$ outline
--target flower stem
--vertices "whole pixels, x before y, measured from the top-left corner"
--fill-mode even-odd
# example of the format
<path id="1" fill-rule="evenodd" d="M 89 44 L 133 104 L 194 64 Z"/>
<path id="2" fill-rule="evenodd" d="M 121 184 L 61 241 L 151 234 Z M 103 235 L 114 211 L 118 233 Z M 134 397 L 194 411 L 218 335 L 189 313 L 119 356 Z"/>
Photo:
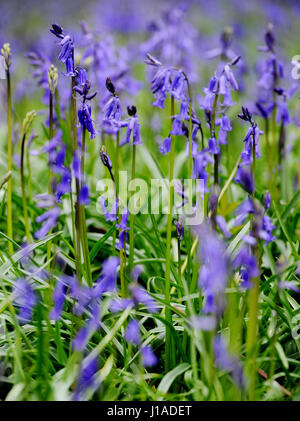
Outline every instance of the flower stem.
<path id="1" fill-rule="evenodd" d="M 51 140 L 53 137 L 53 93 L 50 89 L 49 104 L 49 139 Z M 51 195 L 52 193 L 52 178 L 53 176 L 52 171 L 51 152 L 49 152 L 49 160 L 48 165 L 49 169 L 48 190 L 48 194 Z M 47 260 L 48 262 L 51 258 L 51 253 L 52 241 L 50 240 L 47 245 Z M 50 262 L 49 265 L 49 269 L 51 265 L 51 263 Z M 50 232 L 51 233 L 52 229 Z"/>
<path id="2" fill-rule="evenodd" d="M 130 214 L 130 221 L 129 242 L 129 272 L 130 274 L 133 268 L 134 248 L 134 214 L 132 211 Z M 137 145 L 133 144 L 132 155 L 132 163 L 131 176 L 131 180 L 133 181 L 131 198 L 133 197 L 134 193 L 134 185 L 135 173 L 136 153 L 136 146 Z M 130 206 L 133 206 L 132 202 Z"/>
<path id="3" fill-rule="evenodd" d="M 170 304 L 170 278 L 171 256 L 171 245 L 172 223 L 172 214 L 174 194 L 173 177 L 174 169 L 175 147 L 174 137 L 171 136 L 170 166 L 169 169 L 169 198 L 168 219 L 167 224 L 166 265 L 166 272 L 165 295 L 165 299 L 167 304 L 165 308 L 165 314 L 166 322 L 172 324 L 172 316 L 170 308 L 168 307 Z M 167 373 L 170 370 L 171 366 L 171 332 L 170 328 L 166 325 L 166 333 L 165 356 L 165 369 Z M 174 102 L 174 98 L 175 97 L 171 96 L 171 116 L 174 116 L 175 106 Z"/>
<path id="4" fill-rule="evenodd" d="M 11 172 L 12 168 L 12 109 L 11 90 L 11 86 L 10 73 L 9 68 L 6 70 L 7 86 L 7 127 L 8 131 L 7 133 L 8 141 L 7 145 L 8 157 L 8 172 Z M 12 173 L 8 180 L 7 185 L 7 233 L 9 238 L 13 239 L 13 235 L 12 212 Z M 13 254 L 13 243 L 9 240 L 8 246 L 10 254 Z"/>
<path id="5" fill-rule="evenodd" d="M 119 185 L 119 131 L 116 136 L 116 141 L 115 160 L 115 174 L 114 181 L 116 193 L 116 201 L 118 197 Z M 117 252 L 115 244 L 116 244 L 116 229 L 113 234 L 113 242 L 112 246 L 113 252 L 115 255 Z M 119 208 L 120 204 L 118 202 L 117 209 L 117 220 L 119 216 Z"/>
<path id="6" fill-rule="evenodd" d="M 24 166 L 25 143 L 26 137 L 25 132 L 22 136 L 21 147 L 21 172 L 20 170 L 21 178 L 21 182 L 22 198 L 23 208 L 24 218 L 25 228 L 27 243 L 29 244 L 31 240 L 30 229 L 29 224 L 28 213 L 26 197 L 25 185 Z"/>
<path id="7" fill-rule="evenodd" d="M 249 400 L 255 400 L 255 392 L 257 372 L 256 365 L 257 343 L 258 314 L 259 283 L 259 277 L 252 278 L 252 287 L 249 293 L 249 319 L 247 328 L 246 351 L 247 358 L 248 362 L 248 367 L 250 379 L 249 390 Z M 255 169 L 256 151 L 254 134 L 253 132 L 252 155 L 252 164 L 251 168 L 253 183 L 253 188 L 252 197 L 254 200 L 255 190 Z M 252 246 L 252 251 L 253 255 L 257 258 L 257 245 Z M 252 230 L 254 222 L 252 218 Z"/>
<path id="8" fill-rule="evenodd" d="M 211 128 L 211 136 L 214 137 L 215 137 L 215 122 L 217 107 L 218 100 L 219 94 L 219 84 L 218 82 L 217 89 L 214 99 L 213 108 L 211 119 L 210 130 Z M 218 154 L 214 154 L 214 185 L 218 185 L 219 181 L 219 156 Z"/>
<path id="9" fill-rule="evenodd" d="M 93 281 L 92 280 L 89 253 L 87 235 L 86 222 L 85 209 L 83 205 L 79 204 L 80 219 L 81 237 L 82 247 L 84 260 L 86 269 L 87 281 L 89 286 L 92 286 Z M 81 171 L 81 178 L 82 176 L 81 185 L 82 189 L 84 178 L 85 156 L 86 133 L 85 126 L 82 129 L 82 136 Z"/>
<path id="10" fill-rule="evenodd" d="M 76 195 L 77 197 L 75 205 L 75 227 L 76 231 L 75 246 L 75 254 L 76 274 L 79 281 L 81 280 L 81 260 L 80 237 L 80 212 L 78 200 L 79 196 L 80 187 L 79 180 L 76 178 L 75 182 L 76 186 Z M 74 90 L 75 82 L 75 77 L 72 77 L 72 117 L 73 139 L 73 153 L 76 153 L 78 145 L 77 142 L 77 127 L 76 98 L 76 94 Z"/>

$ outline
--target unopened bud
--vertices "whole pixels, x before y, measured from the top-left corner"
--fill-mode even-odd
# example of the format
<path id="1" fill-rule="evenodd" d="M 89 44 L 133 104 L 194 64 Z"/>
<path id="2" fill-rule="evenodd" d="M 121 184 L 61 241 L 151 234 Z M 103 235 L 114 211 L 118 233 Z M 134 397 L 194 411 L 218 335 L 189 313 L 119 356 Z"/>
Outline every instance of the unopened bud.
<path id="1" fill-rule="evenodd" d="M 1 49 L 1 55 L 3 56 L 6 68 L 7 71 L 11 64 L 11 54 L 10 45 L 9 43 L 5 43 Z"/>
<path id="2" fill-rule="evenodd" d="M 48 72 L 48 83 L 49 89 L 52 94 L 55 92 L 57 86 L 58 74 L 57 69 L 52 63 L 51 65 Z"/>

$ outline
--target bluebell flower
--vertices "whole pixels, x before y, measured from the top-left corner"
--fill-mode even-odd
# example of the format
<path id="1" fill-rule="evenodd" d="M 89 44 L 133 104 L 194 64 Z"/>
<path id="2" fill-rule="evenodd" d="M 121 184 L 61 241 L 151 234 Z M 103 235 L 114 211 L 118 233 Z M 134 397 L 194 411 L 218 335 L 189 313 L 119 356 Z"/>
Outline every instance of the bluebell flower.
<path id="1" fill-rule="evenodd" d="M 202 308 L 203 313 L 210 313 L 219 314 L 223 312 L 225 296 L 224 294 L 227 283 L 228 269 L 228 260 L 225 253 L 225 248 L 223 244 L 216 235 L 210 228 L 205 226 L 201 230 L 199 238 L 204 238 L 205 240 L 201 241 L 200 250 L 200 257 L 202 262 L 202 266 L 199 273 L 198 286 L 202 289 L 205 299 L 203 309 Z"/>
<path id="2" fill-rule="evenodd" d="M 208 141 L 208 149 L 210 153 L 215 155 L 220 153 L 220 148 L 217 143 L 217 141 L 215 137 L 210 137 Z"/>
<path id="3" fill-rule="evenodd" d="M 272 225 L 271 220 L 268 215 L 264 215 L 262 222 L 262 229 L 259 230 L 258 234 L 261 239 L 265 240 L 265 244 L 266 244 L 275 240 L 276 238 L 277 237 L 273 236 L 272 231 L 277 227 L 274 225 Z"/>
<path id="4" fill-rule="evenodd" d="M 86 346 L 87 346 L 88 342 L 91 337 L 100 326 L 100 304 L 98 300 L 92 299 L 89 303 L 85 305 L 85 311 L 89 310 L 90 315 L 88 319 L 85 323 L 80 329 L 75 337 L 72 342 L 72 346 L 74 350 L 79 351 L 83 351 Z"/>
<path id="5" fill-rule="evenodd" d="M 112 301 L 110 308 L 111 311 L 116 312 L 123 310 L 130 307 L 136 307 L 140 305 L 140 304 L 144 304 L 150 313 L 154 313 L 158 311 L 157 305 L 154 299 L 149 295 L 145 289 L 140 286 L 135 282 L 129 285 L 129 290 L 131 298 L 126 298 L 118 301 L 116 300 Z"/>
<path id="6" fill-rule="evenodd" d="M 172 96 L 179 101 L 185 101 L 188 99 L 187 86 L 187 82 L 185 73 L 180 69 L 173 67 L 168 67 L 164 66 L 157 60 L 149 54 L 147 54 L 146 64 L 148 64 L 156 68 L 156 72 L 152 80 L 152 87 L 151 85 L 152 92 L 156 99 L 156 100 L 152 105 L 160 108 L 164 108 L 164 104 L 168 93 Z"/>
<path id="7" fill-rule="evenodd" d="M 220 126 L 220 128 L 218 138 L 218 143 L 221 144 L 226 144 L 227 142 L 227 133 L 230 131 L 232 131 L 232 127 L 229 119 L 225 114 L 220 118 L 216 119 L 215 123 L 217 127 L 219 124 Z"/>
<path id="8" fill-rule="evenodd" d="M 39 230 L 35 232 L 34 236 L 38 239 L 40 239 L 46 236 L 49 232 L 51 230 L 57 225 L 58 218 L 60 214 L 60 208 L 56 207 L 54 207 L 36 218 L 36 222 L 38 223 L 45 222 Z"/>
<path id="9" fill-rule="evenodd" d="M 245 288 L 252 288 L 252 279 L 259 276 L 259 271 L 256 258 L 250 251 L 248 246 L 244 245 L 239 252 L 233 262 L 233 268 L 240 268 L 240 274 L 242 281 L 242 286 Z"/>
<path id="10" fill-rule="evenodd" d="M 60 318 L 66 298 L 66 295 L 69 284 L 69 277 L 65 276 L 61 276 L 57 281 L 55 289 L 53 295 L 53 300 L 54 306 L 50 313 L 50 320 L 54 320 L 56 321 Z"/>
<path id="11" fill-rule="evenodd" d="M 174 223 L 176 227 L 177 236 L 180 241 L 183 239 L 184 233 L 184 229 L 183 222 L 181 217 L 180 216 L 178 220 L 174 220 Z"/>
<path id="12" fill-rule="evenodd" d="M 106 80 L 106 86 L 109 91 L 111 95 L 104 107 L 104 115 L 102 123 L 103 129 L 109 133 L 114 134 L 118 133 L 118 132 L 123 125 L 121 121 L 122 110 L 119 98 L 116 94 L 115 86 L 108 77 Z M 126 123 L 123 124 L 126 125 Z"/>
<path id="13" fill-rule="evenodd" d="M 82 67 L 80 66 L 76 66 L 74 70 L 75 76 L 75 85 L 81 87 L 82 87 L 86 84 L 87 80 L 87 74 L 86 70 Z"/>
<path id="14" fill-rule="evenodd" d="M 70 76 L 74 76 L 74 43 L 70 35 L 65 35 L 63 31 L 63 28 L 56 24 L 53 24 L 51 29 L 50 30 L 55 36 L 61 40 L 60 42 L 61 50 L 59 54 L 58 59 L 63 62 L 66 66 L 66 75 Z"/>
<path id="15" fill-rule="evenodd" d="M 120 242 L 116 243 L 116 247 L 120 250 L 124 249 L 127 232 L 127 231 L 131 228 L 127 227 L 127 224 L 129 216 L 129 212 L 127 208 L 123 211 L 122 215 L 121 220 L 120 222 L 116 224 L 116 227 L 120 229 L 119 241 Z"/>
<path id="16" fill-rule="evenodd" d="M 229 27 L 226 27 L 222 32 L 220 38 L 220 47 L 214 48 L 210 50 L 205 53 L 205 57 L 208 59 L 220 58 L 221 60 L 225 59 L 229 61 L 233 60 L 236 56 L 235 52 L 230 48 L 232 44 L 232 42 L 233 28 Z"/>
<path id="17" fill-rule="evenodd" d="M 164 139 L 164 141 L 160 144 L 159 149 L 162 154 L 163 155 L 164 155 L 170 152 L 171 148 L 171 143 L 172 141 L 170 136 L 168 136 L 168 137 Z"/>
<path id="18" fill-rule="evenodd" d="M 242 365 L 238 358 L 234 356 L 229 354 L 226 344 L 221 336 L 216 336 L 214 339 L 214 353 L 216 365 L 222 370 L 228 371 L 232 376 L 236 384 L 239 388 L 244 389 L 245 387 L 244 375 Z"/>
<path id="19" fill-rule="evenodd" d="M 81 172 L 81 168 L 79 154 L 77 150 L 75 150 L 73 156 L 72 166 L 75 178 L 80 181 L 81 181 L 81 176 L 82 178 Z"/>
<path id="20" fill-rule="evenodd" d="M 140 125 L 138 121 L 137 111 L 135 106 L 131 106 L 133 107 L 127 107 L 129 118 L 126 123 L 127 130 L 126 131 L 126 138 L 121 142 L 121 146 L 122 145 L 126 143 L 130 143 L 130 139 L 132 136 L 132 144 L 137 145 L 142 143 L 140 137 Z"/>
<path id="21" fill-rule="evenodd" d="M 134 303 L 134 305 L 144 304 L 150 313 L 154 313 L 158 311 L 158 309 L 157 305 L 155 301 L 146 291 L 146 290 L 135 283 L 134 283 L 129 286 L 130 293 Z"/>
<path id="22" fill-rule="evenodd" d="M 243 140 L 244 144 L 244 148 L 241 154 L 242 161 L 238 169 L 235 181 L 242 184 L 249 193 L 253 191 L 254 187 L 254 182 L 250 173 L 250 169 L 245 169 L 241 167 L 246 166 L 251 166 L 253 159 L 253 148 L 255 148 L 255 152 L 256 158 L 261 158 L 261 154 L 259 142 L 259 137 L 263 133 L 252 119 L 252 115 L 246 107 L 242 107 L 242 113 L 237 115 L 239 118 L 249 123 L 250 125 Z"/>
<path id="23" fill-rule="evenodd" d="M 110 172 L 112 169 L 112 164 L 111 160 L 104 147 L 102 147 L 100 151 L 100 157 L 102 162 L 104 166 L 106 166 L 109 170 Z"/>
<path id="24" fill-rule="evenodd" d="M 268 211 L 271 205 L 271 196 L 268 190 L 265 192 L 264 199 L 264 206 L 266 211 Z"/>
<path id="25" fill-rule="evenodd" d="M 270 23 L 265 35 L 265 46 L 259 47 L 258 49 L 268 54 L 267 58 L 260 67 L 259 72 L 260 72 L 259 79 L 257 85 L 259 89 L 259 96 L 258 103 L 264 104 L 265 109 L 272 109 L 275 105 L 273 100 L 273 96 L 274 90 L 277 86 L 280 79 L 284 77 L 283 66 L 279 60 L 275 51 L 275 38 L 273 30 L 273 27 Z"/>
<path id="26" fill-rule="evenodd" d="M 96 137 L 97 133 L 94 127 L 94 124 L 91 115 L 91 107 L 84 103 L 83 103 L 79 109 L 78 112 L 78 118 L 81 125 L 89 132 L 91 136 L 90 138 L 92 139 Z"/>
<path id="27" fill-rule="evenodd" d="M 108 210 L 107 203 L 106 205 L 107 199 L 103 196 L 101 196 L 100 201 L 101 207 L 106 221 L 116 221 L 118 218 L 117 212 L 118 210 L 118 200 L 115 200 L 112 206 L 111 211 Z"/>
<path id="28" fill-rule="evenodd" d="M 68 168 L 64 167 L 60 182 L 57 186 L 57 190 L 56 194 L 57 202 L 61 203 L 61 198 L 64 194 L 69 193 L 71 193 L 71 181 L 72 177 L 71 176 L 71 172 Z"/>
<path id="29" fill-rule="evenodd" d="M 14 305 L 19 309 L 18 316 L 19 323 L 23 325 L 31 321 L 33 313 L 34 308 L 37 303 L 37 296 L 33 288 L 29 282 L 23 278 L 20 278 L 15 280 L 13 289 Z"/>
<path id="30" fill-rule="evenodd" d="M 141 347 L 142 361 L 142 363 L 144 367 L 151 367 L 157 364 L 158 361 L 157 358 L 153 352 L 152 348 L 148 345 Z"/>
<path id="31" fill-rule="evenodd" d="M 226 223 L 225 218 L 221 215 L 219 214 L 215 216 L 215 220 L 218 226 L 224 235 L 225 237 L 230 238 L 231 236 L 231 234 L 228 229 Z"/>
<path id="32" fill-rule="evenodd" d="M 196 178 L 204 180 L 204 188 L 206 192 L 207 190 L 207 184 L 208 174 L 206 170 L 206 169 L 209 164 L 213 164 L 213 158 L 210 153 L 208 149 L 204 149 L 196 154 L 194 157 L 193 176 L 193 178 Z"/>
<path id="33" fill-rule="evenodd" d="M 90 83 L 86 78 L 82 86 L 76 85 L 74 88 L 75 91 L 80 94 L 82 99 L 82 103 L 79 109 L 78 110 L 78 118 L 81 125 L 90 133 L 91 137 L 91 139 L 95 138 L 95 137 L 97 133 L 94 127 L 94 124 L 91 115 L 91 106 L 87 105 L 86 101 L 92 99 L 96 96 L 97 92 L 95 92 L 91 94 L 89 94 L 90 87 Z"/>
<path id="34" fill-rule="evenodd" d="M 99 385 L 99 380 L 95 379 L 99 368 L 98 363 L 98 357 L 88 358 L 88 357 L 83 360 L 78 378 L 74 395 L 74 400 L 76 401 L 84 399 L 85 393 L 88 389 L 96 390 Z"/>
<path id="35" fill-rule="evenodd" d="M 96 285 L 94 286 L 93 295 L 95 297 L 101 298 L 105 292 L 111 292 L 116 289 L 117 271 L 120 261 L 118 257 L 112 256 L 107 259 L 104 263 L 103 261 L 101 274 L 99 278 L 96 282 Z"/>
<path id="36" fill-rule="evenodd" d="M 252 200 L 249 198 L 248 198 L 245 200 L 240 204 L 236 210 L 237 217 L 236 220 L 236 225 L 241 225 L 249 215 L 254 213 L 254 206 Z"/>
<path id="37" fill-rule="evenodd" d="M 28 53 L 27 52 L 26 56 L 29 60 L 30 65 L 34 68 L 33 77 L 37 79 L 38 85 L 45 89 L 45 93 L 48 98 L 49 92 L 48 73 L 51 63 L 51 62 L 48 56 L 46 56 L 43 52 L 39 51 L 32 51 Z"/>
<path id="38" fill-rule="evenodd" d="M 202 104 L 201 107 L 202 108 L 206 110 L 212 111 L 213 109 L 213 107 L 215 95 L 217 88 L 218 81 L 215 75 L 214 77 L 210 79 L 209 84 L 207 88 L 203 88 L 203 92 L 205 93 L 205 96 Z"/>
<path id="39" fill-rule="evenodd" d="M 253 177 L 251 171 L 249 167 L 239 166 L 238 169 L 235 179 L 235 181 L 243 186 L 246 191 L 250 194 L 252 194 L 254 190 L 254 182 Z"/>
<path id="40" fill-rule="evenodd" d="M 90 202 L 89 193 L 89 189 L 87 185 L 83 185 L 80 190 L 78 199 L 78 203 L 85 205 L 88 205 Z"/>
<path id="41" fill-rule="evenodd" d="M 133 343 L 134 345 L 138 345 L 140 342 L 140 337 L 139 324 L 137 320 L 133 319 L 128 323 L 128 324 L 127 328 L 125 332 L 125 336 L 124 336 L 127 341 Z"/>
<path id="42" fill-rule="evenodd" d="M 36 206 L 39 208 L 47 208 L 55 206 L 56 202 L 55 196 L 51 194 L 43 193 L 35 196 L 36 200 Z"/>

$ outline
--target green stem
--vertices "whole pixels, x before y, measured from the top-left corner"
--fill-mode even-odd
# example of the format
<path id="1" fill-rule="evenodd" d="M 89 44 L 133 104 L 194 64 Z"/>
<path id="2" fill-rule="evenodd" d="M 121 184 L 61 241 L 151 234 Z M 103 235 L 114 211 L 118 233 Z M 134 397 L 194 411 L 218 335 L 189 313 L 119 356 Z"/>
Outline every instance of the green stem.
<path id="1" fill-rule="evenodd" d="M 257 340 L 258 318 L 258 309 L 259 287 L 259 277 L 255 277 L 257 278 L 252 279 L 252 287 L 249 293 L 249 317 L 247 329 L 246 350 L 248 369 L 250 379 L 249 390 L 249 400 L 255 400 L 256 390 L 257 366 L 256 368 Z M 254 200 L 255 190 L 255 166 L 256 152 L 254 135 L 253 134 L 252 151 L 252 164 L 251 169 L 253 181 L 253 190 L 252 197 Z M 256 244 L 252 248 L 253 255 L 257 257 L 258 252 Z M 252 218 L 252 230 L 254 222 Z"/>
<path id="2" fill-rule="evenodd" d="M 134 216 L 135 216 L 133 212 L 131 212 L 130 215 L 130 221 L 129 242 L 129 272 L 130 274 L 133 268 L 134 250 Z M 134 193 L 134 185 L 135 173 L 136 153 L 136 145 L 134 144 L 133 143 L 132 158 L 131 181 L 132 180 L 133 181 L 131 198 L 133 197 Z M 133 206 L 132 202 L 130 206 Z"/>
<path id="3" fill-rule="evenodd" d="M 86 222 L 85 209 L 83 205 L 79 204 L 80 219 L 81 237 L 83 254 L 86 270 L 88 286 L 92 286 L 93 282 L 92 279 L 90 263 L 88 244 L 87 235 Z M 86 132 L 85 126 L 82 129 L 82 140 L 81 163 L 81 189 L 83 186 L 84 177 L 85 157 Z"/>
<path id="4" fill-rule="evenodd" d="M 49 139 L 51 140 L 53 137 L 53 93 L 50 89 L 49 106 Z M 48 165 L 49 169 L 48 190 L 48 194 L 51 195 L 52 193 L 52 177 L 53 177 L 50 159 L 50 155 L 51 153 L 49 151 L 49 161 Z M 52 241 L 50 240 L 47 245 L 47 261 L 50 261 L 51 257 L 51 253 Z M 50 262 L 49 265 L 49 269 L 51 265 L 51 263 Z M 52 231 L 51 229 L 50 234 Z"/>
<path id="5" fill-rule="evenodd" d="M 118 197 L 119 185 L 119 132 L 118 132 L 116 137 L 116 141 L 115 160 L 115 174 L 114 181 L 116 192 L 116 201 Z M 113 234 L 113 245 L 112 243 L 113 253 L 116 254 L 117 253 L 116 246 L 115 248 L 116 240 L 116 229 Z M 117 218 L 119 215 L 119 208 L 120 204 L 118 204 L 117 209 Z"/>
<path id="6" fill-rule="evenodd" d="M 214 99 L 213 108 L 211 119 L 210 129 L 212 138 L 213 137 L 215 137 L 215 122 L 217 107 L 218 100 L 219 94 L 219 84 L 218 82 L 217 89 Z M 218 154 L 214 154 L 214 184 L 217 185 L 218 185 L 219 181 L 218 179 L 219 167 L 219 158 Z"/>
<path id="7" fill-rule="evenodd" d="M 169 309 L 170 301 L 170 278 L 171 256 L 171 245 L 172 223 L 172 214 L 174 194 L 173 177 L 174 169 L 175 147 L 175 143 L 174 138 L 172 135 L 171 138 L 170 165 L 169 172 L 169 196 L 168 219 L 167 224 L 166 265 L 166 272 L 165 295 L 165 299 L 167 304 L 165 308 L 165 314 L 166 322 L 172 324 L 172 315 L 170 307 Z M 166 325 L 166 333 L 165 356 L 165 369 L 167 373 L 170 370 L 171 366 L 171 332 L 170 328 Z M 175 97 L 171 96 L 171 115 L 173 118 L 175 110 L 174 98 Z"/>
<path id="8" fill-rule="evenodd" d="M 24 167 L 24 163 L 25 145 L 26 135 L 25 132 L 22 136 L 21 147 L 21 172 L 20 170 L 21 178 L 21 184 L 22 196 L 23 210 L 24 216 L 25 228 L 27 243 L 29 244 L 31 240 L 30 230 L 29 223 L 27 205 L 26 197 L 25 184 Z"/>
<path id="9" fill-rule="evenodd" d="M 7 125 L 8 131 L 7 135 L 8 139 L 7 141 L 8 161 L 8 172 L 12 172 L 12 110 L 11 87 L 9 67 L 6 71 L 7 83 Z M 13 234 L 12 211 L 12 173 L 8 180 L 7 185 L 7 233 L 9 238 L 13 239 Z M 9 240 L 8 245 L 9 253 L 13 255 L 13 243 Z"/>
<path id="10" fill-rule="evenodd" d="M 75 248 L 76 256 L 75 254 L 76 273 L 77 277 L 80 283 L 81 277 L 81 259 L 80 236 L 80 231 L 81 233 L 80 224 L 80 210 L 78 201 L 80 189 L 79 179 L 78 181 L 77 177 L 75 181 L 76 187 L 76 192 L 75 215 L 75 228 L 76 232 L 75 241 Z M 75 84 L 75 77 L 72 77 L 72 99 L 71 103 L 72 113 L 73 142 L 73 153 L 76 153 L 78 145 L 77 142 L 77 115 L 76 98 L 76 94 L 74 90 Z"/>
<path id="11" fill-rule="evenodd" d="M 33 201 L 32 200 L 33 195 L 32 192 L 31 172 L 30 157 L 29 150 L 27 147 L 26 152 L 27 170 L 27 175 L 28 173 L 27 180 L 28 192 L 28 196 L 30 208 L 29 210 L 30 216 L 31 221 L 33 221 L 34 217 L 32 206 Z"/>

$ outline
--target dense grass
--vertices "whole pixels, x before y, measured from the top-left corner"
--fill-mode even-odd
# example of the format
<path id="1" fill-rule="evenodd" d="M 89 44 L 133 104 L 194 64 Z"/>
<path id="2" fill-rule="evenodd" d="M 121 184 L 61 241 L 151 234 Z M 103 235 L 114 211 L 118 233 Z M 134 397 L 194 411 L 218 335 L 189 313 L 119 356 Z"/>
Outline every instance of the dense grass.
<path id="1" fill-rule="evenodd" d="M 91 357 L 96 357 L 99 365 L 91 386 L 86 388 L 80 398 L 90 400 L 298 400 L 300 395 L 299 380 L 300 333 L 296 333 L 300 318 L 299 291 L 280 286 L 282 282 L 290 282 L 299 289 L 299 219 L 300 215 L 299 128 L 294 122 L 286 126 L 286 143 L 293 146 L 286 155 L 279 172 L 276 168 L 281 126 L 270 119 L 270 146 L 266 141 L 265 120 L 255 115 L 258 125 L 265 132 L 260 138 L 262 158 L 256 160 L 254 197 L 263 207 L 265 190 L 269 189 L 272 194 L 271 206 L 267 213 L 275 227 L 273 234 L 276 238 L 266 245 L 261 239 L 255 252 L 259 263 L 257 326 L 254 330 L 256 351 L 247 349 L 252 289 L 241 287 L 241 273 L 230 264 L 224 296 L 225 305 L 215 328 L 208 330 L 199 329 L 193 321 L 202 311 L 205 295 L 198 285 L 199 272 L 203 265 L 199 251 L 205 244 L 207 237 L 187 226 L 181 243 L 177 241 L 176 228 L 172 222 L 170 255 L 168 259 L 168 215 L 162 212 L 158 215 L 138 213 L 133 222 L 134 243 L 133 266 L 143 265 L 138 282 L 156 302 L 158 311 L 152 313 L 142 304 L 117 312 L 109 310 L 112 300 L 130 296 L 129 286 L 134 282 L 129 266 L 129 243 L 117 269 L 117 291 L 105 293 L 101 299 L 99 319 L 101 323 L 82 352 L 74 351 L 72 342 L 77 333 L 88 320 L 90 309 L 86 308 L 80 316 L 74 314 L 74 299 L 68 296 L 59 321 L 53 321 L 49 315 L 53 305 L 53 293 L 61 275 L 73 276 L 76 272 L 76 255 L 71 208 L 76 201 L 74 177 L 72 203 L 68 193 L 63 196 L 57 225 L 43 239 L 37 240 L 33 235 L 41 226 L 35 219 L 44 212 L 37 205 L 35 195 L 48 192 L 49 171 L 47 154 L 31 154 L 27 147 L 24 154 L 26 200 L 30 236 L 26 235 L 24 204 L 22 200 L 20 169 L 15 158 L 11 166 L 13 238 L 7 232 L 8 185 L 5 181 L 0 190 L 0 400 L 73 400 L 81 370 Z M 120 255 L 113 244 L 120 234 L 115 222 L 107 221 L 99 211 L 98 181 L 110 175 L 100 159 L 99 153 L 103 143 L 113 163 L 114 177 L 118 177 L 115 161 L 119 153 L 119 170 L 127 171 L 129 180 L 132 169 L 132 146 L 126 144 L 117 151 L 115 135 L 103 134 L 100 129 L 97 137 L 91 141 L 86 135 L 85 177 L 90 189 L 90 204 L 84 207 L 86 222 L 88 258 L 82 254 L 79 264 L 82 275 L 82 285 L 88 286 L 88 259 L 94 286 L 106 260 L 113 255 Z M 232 126 L 227 145 L 222 145 L 222 156 L 219 168 L 219 198 L 216 213 L 224 217 L 231 236 L 226 239 L 217 227 L 214 234 L 223 244 L 230 262 L 234 261 L 243 244 L 242 238 L 252 230 L 253 218 L 250 214 L 241 225 L 236 225 L 236 209 L 249 196 L 244 188 L 234 180 L 247 127 L 236 117 L 242 105 L 255 102 L 255 97 L 247 97 L 248 92 L 233 92 L 235 104 L 228 112 Z M 171 101 L 169 96 L 162 111 L 152 107 L 153 98 L 143 64 L 138 58 L 131 69 L 143 83 L 143 87 L 131 102 L 120 93 L 121 104 L 134 103 L 138 110 L 143 145 L 137 145 L 135 174 L 149 185 L 152 179 L 165 179 L 169 178 L 170 154 L 162 156 L 157 145 L 169 134 Z M 13 104 L 13 130 L 18 140 L 14 145 L 14 153 L 20 154 L 22 136 L 26 131 L 26 141 L 35 133 L 30 149 L 40 151 L 50 138 L 51 124 L 45 121 L 48 116 L 48 106 L 41 103 L 42 89 L 35 94 Z M 15 301 L 14 286 L 19 278 L 28 279 L 36 294 L 37 300 L 31 320 L 22 325 L 18 320 L 19 307 Z M 70 105 L 56 99 L 54 131 L 61 130 L 66 150 L 66 164 L 71 165 L 73 151 L 72 114 Z M 215 359 L 212 340 L 221 334 L 228 346 L 228 352 L 242 369 L 245 377 L 244 388 L 236 383 L 231 369 L 223 370 Z M 190 170 L 186 150 L 187 138 L 174 135 L 174 178 L 186 179 Z M 192 86 L 192 105 L 202 122 L 206 147 L 210 136 L 204 113 L 195 98 L 208 83 L 210 70 L 205 64 L 201 70 L 202 80 Z M 8 161 L 7 138 L 7 123 L 4 119 L 1 123 L 0 177 L 5 176 Z M 129 343 L 124 336 L 128 323 L 132 318 L 139 321 L 141 339 L 138 346 Z M 143 367 L 140 349 L 150 344 L 158 361 L 151 367 Z M 28 129 L 22 129 L 22 118 L 32 109 L 45 111 L 46 116 L 38 114 Z M 204 212 L 213 220 L 208 204 L 213 188 L 205 195 Z M 71 80 L 59 73 L 59 82 L 71 89 Z M 244 81 L 250 86 L 255 84 L 255 77 L 250 72 Z M 92 101 L 93 118 L 98 123 L 96 99 Z M 167 193 L 162 198 L 162 207 L 167 209 L 170 200 Z M 291 111 L 297 110 L 297 98 L 288 102 Z M 151 124 L 154 113 L 160 124 L 160 129 Z M 213 183 L 213 164 L 207 169 Z M 170 287 L 166 293 L 166 278 L 170 278 Z M 22 244 L 27 242 L 25 260 Z M 175 115 L 179 110 L 179 104 L 175 102 Z M 55 58 L 54 65 L 62 66 Z"/>

